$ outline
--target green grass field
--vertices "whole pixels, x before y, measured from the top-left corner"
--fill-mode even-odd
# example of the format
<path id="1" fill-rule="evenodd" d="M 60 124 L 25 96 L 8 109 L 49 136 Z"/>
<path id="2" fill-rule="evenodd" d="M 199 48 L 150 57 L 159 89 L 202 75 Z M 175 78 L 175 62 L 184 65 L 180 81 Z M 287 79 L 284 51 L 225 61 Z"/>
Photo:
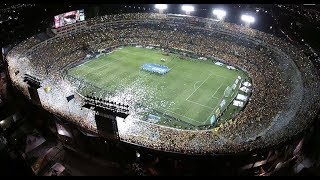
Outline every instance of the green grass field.
<path id="1" fill-rule="evenodd" d="M 239 75 L 244 79 L 248 79 L 247 73 L 237 70 L 230 70 L 223 66 L 221 67 L 216 65 L 210 60 L 205 61 L 196 59 L 191 59 L 187 58 L 181 59 L 179 55 L 171 54 L 167 56 L 162 53 L 161 50 L 132 47 L 126 47 L 114 51 L 110 54 L 104 55 L 68 70 L 68 75 L 87 82 L 102 89 L 110 95 L 124 97 L 127 97 L 138 105 L 148 109 L 142 113 L 145 118 L 149 113 L 155 114 L 161 117 L 159 124 L 184 128 L 196 127 L 206 125 L 210 125 L 210 119 L 216 112 L 221 101 L 225 98 L 227 106 L 238 93 L 238 86 L 229 98 L 224 97 L 224 92 L 227 87 L 232 85 Z M 153 63 L 166 66 L 172 69 L 167 74 L 163 75 L 154 74 L 140 69 L 145 63 Z M 240 110 L 231 105 L 221 118 L 227 119 Z M 173 120 L 167 117 L 173 117 L 181 121 Z M 161 61 L 162 57 L 167 60 L 165 62 Z M 88 90 L 81 93 L 88 93 L 92 90 Z"/>

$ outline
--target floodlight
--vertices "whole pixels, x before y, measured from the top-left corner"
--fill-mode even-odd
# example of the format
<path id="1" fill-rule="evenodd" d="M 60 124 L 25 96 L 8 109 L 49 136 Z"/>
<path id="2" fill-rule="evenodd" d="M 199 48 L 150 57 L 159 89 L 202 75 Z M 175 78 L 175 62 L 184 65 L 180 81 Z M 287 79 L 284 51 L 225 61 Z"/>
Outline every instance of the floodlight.
<path id="1" fill-rule="evenodd" d="M 226 15 L 226 11 L 221 9 L 215 9 L 211 12 L 216 16 L 217 16 L 217 18 L 221 20 L 222 18 L 223 20 Z"/>
<path id="2" fill-rule="evenodd" d="M 188 5 L 182 5 L 181 9 L 184 11 L 188 14 L 191 12 L 195 11 L 195 10 L 194 6 Z"/>
<path id="3" fill-rule="evenodd" d="M 159 10 L 164 10 L 168 8 L 168 5 L 166 4 L 155 4 L 155 8 Z"/>
<path id="4" fill-rule="evenodd" d="M 252 16 L 248 15 L 242 15 L 241 18 L 242 22 L 243 20 L 244 22 L 249 24 L 254 22 L 255 20 L 256 19 Z"/>
<path id="5" fill-rule="evenodd" d="M 136 152 L 136 157 L 139 158 L 141 157 L 139 156 L 141 156 L 139 152 Z"/>

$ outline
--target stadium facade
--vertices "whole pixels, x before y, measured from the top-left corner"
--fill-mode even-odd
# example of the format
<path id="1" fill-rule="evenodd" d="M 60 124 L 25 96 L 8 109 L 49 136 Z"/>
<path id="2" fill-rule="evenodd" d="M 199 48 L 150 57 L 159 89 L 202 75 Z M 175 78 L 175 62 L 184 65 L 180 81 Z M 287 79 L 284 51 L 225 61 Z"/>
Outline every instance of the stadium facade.
<path id="1" fill-rule="evenodd" d="M 189 16 L 180 16 L 172 14 L 138 13 L 128 14 L 110 15 L 89 19 L 81 23 L 81 28 L 63 32 L 47 39 L 40 38 L 36 36 L 29 38 L 12 49 L 6 57 L 10 76 L 13 85 L 29 99 L 49 112 L 78 126 L 90 136 L 113 137 L 123 142 L 161 151 L 189 154 L 223 154 L 243 152 L 250 150 L 267 148 L 284 142 L 305 130 L 311 123 L 319 107 L 319 81 L 313 65 L 300 49 L 276 37 L 250 28 L 204 18 Z M 225 63 L 242 70 L 248 73 L 252 80 L 253 92 L 245 108 L 236 116 L 217 127 L 212 129 L 198 130 L 179 129 L 155 124 L 134 118 L 134 111 L 129 105 L 129 116 L 124 116 L 95 107 L 84 108 L 84 95 L 78 92 L 87 85 L 76 81 L 71 81 L 65 78 L 65 71 L 76 64 L 81 64 L 87 55 L 107 49 L 113 49 L 122 46 L 138 44 L 144 46 L 157 46 L 165 49 L 174 48 L 203 57 L 214 57 Z M 120 96 L 119 101 L 125 98 Z"/>

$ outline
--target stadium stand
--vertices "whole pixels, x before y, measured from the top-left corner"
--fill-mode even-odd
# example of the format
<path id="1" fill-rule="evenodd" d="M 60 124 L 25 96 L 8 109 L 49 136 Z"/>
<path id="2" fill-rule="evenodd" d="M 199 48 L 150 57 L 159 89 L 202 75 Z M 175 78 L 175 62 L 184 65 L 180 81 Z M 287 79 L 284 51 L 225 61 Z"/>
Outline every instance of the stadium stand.
<path id="1" fill-rule="evenodd" d="M 88 54 L 78 45 L 85 44 L 90 52 L 98 52 L 99 49 L 114 48 L 119 46 L 140 44 L 146 46 L 156 46 L 190 52 L 202 57 L 217 57 L 232 66 L 242 69 L 250 74 L 252 79 L 253 93 L 244 110 L 232 119 L 212 130 L 184 130 L 161 126 L 136 119 L 131 119 L 124 122 L 118 121 L 119 136 L 122 141 L 159 150 L 192 154 L 224 153 L 239 152 L 269 146 L 280 143 L 305 129 L 315 115 L 319 107 L 319 79 L 315 75 L 315 70 L 313 65 L 300 49 L 274 36 L 252 29 L 224 22 L 214 22 L 209 19 L 187 16 L 179 19 L 174 15 L 161 15 L 148 13 L 109 15 L 88 19 L 87 28 L 77 33 L 54 37 L 46 40 L 32 37 L 23 42 L 11 50 L 7 58 L 11 78 L 15 86 L 27 95 L 27 85 L 23 83 L 19 75 L 13 75 L 16 70 L 29 73 L 43 79 L 43 88 L 49 84 L 52 88 L 51 92 L 46 94 L 39 91 L 43 106 L 46 110 L 59 115 L 93 132 L 97 131 L 93 116 L 93 112 L 89 110 L 80 110 L 81 102 L 67 103 L 64 98 L 73 91 L 80 89 L 88 85 L 78 82 L 72 82 L 65 80 L 61 71 L 69 65 L 79 62 Z M 210 21 L 210 28 L 207 27 Z"/>

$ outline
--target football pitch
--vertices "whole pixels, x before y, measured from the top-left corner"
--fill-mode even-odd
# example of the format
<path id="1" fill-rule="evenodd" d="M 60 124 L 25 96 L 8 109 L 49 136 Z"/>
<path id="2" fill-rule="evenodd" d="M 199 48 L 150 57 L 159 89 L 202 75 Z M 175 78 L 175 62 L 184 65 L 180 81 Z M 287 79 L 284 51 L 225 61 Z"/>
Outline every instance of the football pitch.
<path id="1" fill-rule="evenodd" d="M 136 106 L 141 106 L 148 110 L 142 113 L 146 119 L 149 113 L 161 117 L 161 119 L 158 123 L 163 125 L 176 126 L 183 128 L 192 127 L 197 127 L 211 124 L 211 117 L 222 111 L 220 104 L 223 100 L 226 102 L 225 108 L 229 110 L 224 114 L 224 118 L 227 119 L 241 110 L 232 105 L 232 101 L 238 92 L 239 84 L 229 97 L 225 97 L 225 91 L 228 86 L 231 87 L 235 82 L 239 75 L 242 81 L 248 78 L 247 74 L 239 70 L 230 70 L 226 68 L 226 65 L 222 66 L 215 65 L 211 60 L 203 60 L 188 58 L 181 58 L 181 56 L 174 54 L 165 55 L 160 49 L 151 49 L 128 46 L 116 50 L 109 54 L 105 54 L 68 70 L 68 75 L 91 84 L 114 96 L 121 94 L 121 98 L 134 102 Z M 142 66 L 150 63 L 165 66 L 171 69 L 168 73 L 161 75 L 143 70 Z M 89 89 L 85 92 L 89 94 Z"/>

